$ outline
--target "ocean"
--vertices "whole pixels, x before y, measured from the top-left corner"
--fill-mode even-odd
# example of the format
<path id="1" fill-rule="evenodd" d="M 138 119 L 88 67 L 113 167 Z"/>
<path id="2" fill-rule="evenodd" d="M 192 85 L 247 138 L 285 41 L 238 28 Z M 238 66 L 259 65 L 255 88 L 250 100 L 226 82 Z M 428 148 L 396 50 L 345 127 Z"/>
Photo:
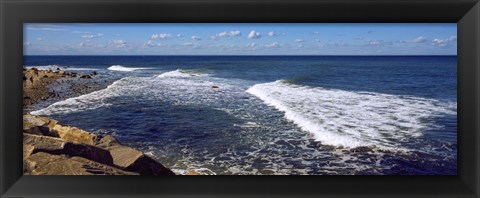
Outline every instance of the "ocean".
<path id="1" fill-rule="evenodd" d="M 112 82 L 107 88 L 77 97 L 38 106 L 31 114 L 49 116 L 63 123 L 102 135 L 111 134 L 123 143 L 136 148 L 159 160 L 163 164 L 179 174 L 192 170 L 205 174 L 226 175 L 236 174 L 327 175 L 457 175 L 457 56 L 24 56 L 24 66 L 43 69 L 59 67 L 68 71 L 85 72 L 96 71 L 99 75 L 94 77 Z"/>

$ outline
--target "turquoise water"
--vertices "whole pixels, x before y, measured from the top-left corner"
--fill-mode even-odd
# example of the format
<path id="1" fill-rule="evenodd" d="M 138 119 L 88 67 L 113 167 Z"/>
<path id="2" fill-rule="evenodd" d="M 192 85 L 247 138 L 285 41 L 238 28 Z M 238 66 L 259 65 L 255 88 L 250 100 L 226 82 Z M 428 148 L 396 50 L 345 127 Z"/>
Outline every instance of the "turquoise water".
<path id="1" fill-rule="evenodd" d="M 31 113 L 41 115 L 48 115 L 65 123 L 101 134 L 112 134 L 124 143 L 136 147 L 158 159 L 179 174 L 191 169 L 208 174 L 324 174 L 455 175 L 457 170 L 457 115 L 457 68 L 455 56 L 363 56 L 153 56 L 27 56 L 23 65 L 41 68 L 61 67 L 67 70 L 97 71 L 101 77 L 115 82 L 105 89 L 81 96 L 57 102 Z"/>

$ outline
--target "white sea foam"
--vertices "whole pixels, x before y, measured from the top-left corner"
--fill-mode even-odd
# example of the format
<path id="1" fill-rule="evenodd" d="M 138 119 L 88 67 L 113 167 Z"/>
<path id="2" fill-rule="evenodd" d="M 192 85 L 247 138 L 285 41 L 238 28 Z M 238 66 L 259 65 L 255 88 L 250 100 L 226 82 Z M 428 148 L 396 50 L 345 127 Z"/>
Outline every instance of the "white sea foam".
<path id="1" fill-rule="evenodd" d="M 91 93 L 68 99 L 54 103 L 46 108 L 31 112 L 31 114 L 36 115 L 42 115 L 63 114 L 72 113 L 82 111 L 95 109 L 111 105 L 107 100 L 119 96 L 123 93 L 125 89 L 129 89 L 127 86 L 131 85 L 132 77 L 126 77 L 114 82 L 105 89 L 96 91 Z M 129 90 L 133 90 L 131 86 Z M 134 88 L 140 88 L 139 86 Z"/>
<path id="2" fill-rule="evenodd" d="M 46 108 L 31 112 L 32 114 L 37 115 L 65 114 L 90 110 L 113 105 L 117 102 L 116 98 L 121 97 L 143 98 L 150 100 L 161 100 L 172 101 L 176 104 L 189 104 L 197 102 L 210 102 L 229 94 L 224 91 L 232 87 L 224 84 L 208 81 L 212 79 L 203 78 L 207 74 L 185 74 L 177 70 L 164 73 L 164 77 L 126 77 L 114 82 L 105 89 L 97 91 L 77 97 L 68 99 L 54 103 Z M 219 86 L 222 92 L 212 88 L 212 86 Z"/>
<path id="3" fill-rule="evenodd" d="M 117 71 L 131 72 L 137 70 L 148 69 L 148 68 L 132 67 L 127 67 L 120 65 L 113 65 L 109 67 L 108 70 Z"/>
<path id="4" fill-rule="evenodd" d="M 205 74 L 195 73 L 179 69 L 176 70 L 167 72 L 161 74 L 156 77 L 161 78 L 168 78 L 185 77 L 202 76 L 207 76 L 207 74 Z"/>
<path id="5" fill-rule="evenodd" d="M 443 103 L 435 100 L 406 96 L 401 96 L 367 92 L 356 92 L 288 84 L 281 81 L 270 82 L 272 83 L 257 84 L 248 89 L 247 92 L 257 97 L 269 105 L 285 113 L 285 117 L 305 131 L 312 133 L 316 140 L 328 145 L 348 147 L 375 146 L 386 149 L 400 148 L 401 142 L 421 136 L 425 130 L 432 126 L 430 118 L 444 114 L 456 114 L 456 104 Z"/>

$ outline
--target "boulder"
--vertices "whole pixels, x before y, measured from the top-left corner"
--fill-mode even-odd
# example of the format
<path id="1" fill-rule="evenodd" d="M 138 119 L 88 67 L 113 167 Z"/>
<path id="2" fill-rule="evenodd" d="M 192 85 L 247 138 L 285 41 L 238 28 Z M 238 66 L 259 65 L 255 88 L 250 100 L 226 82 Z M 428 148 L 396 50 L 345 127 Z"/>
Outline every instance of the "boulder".
<path id="1" fill-rule="evenodd" d="M 174 176 L 175 174 L 169 169 L 165 167 L 161 164 L 155 160 L 148 156 L 143 154 L 132 164 L 126 168 L 124 169 L 127 171 L 131 171 L 139 173 L 141 175 L 170 176 Z"/>
<path id="2" fill-rule="evenodd" d="M 90 79 L 93 78 L 89 75 L 81 75 L 80 78 Z"/>
<path id="3" fill-rule="evenodd" d="M 86 158 L 91 160 L 97 162 L 108 165 L 113 165 L 113 160 L 110 152 L 104 149 L 90 145 L 84 144 L 79 144 L 65 141 L 65 140 L 58 138 L 28 134 L 24 133 L 23 145 L 27 144 L 33 146 L 33 153 L 40 152 L 44 152 L 57 155 L 62 154 L 70 156 L 77 156 Z"/>
<path id="4" fill-rule="evenodd" d="M 62 153 L 66 154 L 70 156 L 78 156 L 86 158 L 91 160 L 97 162 L 108 165 L 114 165 L 112 156 L 111 155 L 109 151 L 101 148 L 90 145 L 82 144 L 77 144 L 69 142 L 67 142 L 64 146 L 64 152 Z"/>
<path id="5" fill-rule="evenodd" d="M 63 140 L 59 138 L 50 137 L 46 136 L 36 135 L 25 133 L 23 135 L 23 144 L 26 145 L 30 145 L 34 148 L 31 152 L 36 152 L 40 151 L 54 153 L 62 152 L 64 148 L 66 141 Z"/>
<path id="6" fill-rule="evenodd" d="M 43 117 L 26 114 L 26 115 L 23 116 L 23 132 L 38 135 L 44 135 L 54 137 L 59 137 L 57 133 L 51 131 L 53 128 L 58 122 L 58 121 L 52 119 L 48 119 Z"/>
<path id="7" fill-rule="evenodd" d="M 64 126 L 57 124 L 53 125 L 52 123 L 53 127 L 52 130 L 53 132 L 58 134 L 58 138 L 59 137 L 67 141 L 75 142 L 78 143 L 82 143 L 92 145 L 94 144 L 94 140 L 97 139 L 97 136 L 93 134 L 77 128 L 75 127 Z"/>
<path id="8" fill-rule="evenodd" d="M 118 141 L 112 136 L 110 135 L 106 135 L 95 142 L 95 145 L 100 147 L 103 148 L 107 149 L 115 145 L 120 145 Z"/>
<path id="9" fill-rule="evenodd" d="M 24 130 L 26 126 L 42 126 L 48 123 L 49 121 L 49 119 L 42 117 L 32 115 L 28 114 L 26 114 L 23 116 Z"/>
<path id="10" fill-rule="evenodd" d="M 113 163 L 118 166 L 127 171 L 136 172 L 142 175 L 176 175 L 172 171 L 166 168 L 161 164 L 155 160 L 135 149 L 117 144 L 113 146 L 107 147 L 105 148 L 110 151 L 110 153 L 113 159 Z"/>
<path id="11" fill-rule="evenodd" d="M 34 148 L 33 146 L 28 144 L 24 144 L 23 147 L 23 167 L 24 173 L 27 172 L 29 173 L 33 171 L 34 170 L 36 165 L 35 162 L 28 160 L 28 158 L 33 152 Z"/>
<path id="12" fill-rule="evenodd" d="M 23 169 L 24 175 L 31 175 L 31 174 L 36 167 L 37 167 L 35 162 L 28 159 L 24 159 L 23 164 Z"/>
<path id="13" fill-rule="evenodd" d="M 48 174 L 52 175 L 61 174 L 129 174 L 152 175 L 175 175 L 170 169 L 166 168 L 161 164 L 152 158 L 133 148 L 121 145 L 115 138 L 109 135 L 101 137 L 75 127 L 58 125 L 58 121 L 44 117 L 27 114 L 23 116 L 24 124 L 23 142 L 24 146 L 24 174 Z M 38 156 L 39 154 L 47 158 L 44 161 L 31 156 Z M 57 171 L 54 169 L 62 169 Z"/>
<path id="14" fill-rule="evenodd" d="M 34 148 L 32 145 L 28 144 L 24 144 L 23 147 L 23 159 L 25 159 L 29 157 L 33 152 Z"/>
<path id="15" fill-rule="evenodd" d="M 65 155 L 54 155 L 47 153 L 43 152 L 39 152 L 32 155 L 27 159 L 36 165 L 30 173 L 30 174 L 35 175 L 139 175 L 136 173 L 126 171 L 110 166 L 99 163 L 85 158 L 79 157 L 69 157 Z"/>
<path id="16" fill-rule="evenodd" d="M 55 126 L 56 124 L 57 126 L 58 121 L 57 120 L 49 119 L 48 126 L 48 127 L 51 131 Z"/>

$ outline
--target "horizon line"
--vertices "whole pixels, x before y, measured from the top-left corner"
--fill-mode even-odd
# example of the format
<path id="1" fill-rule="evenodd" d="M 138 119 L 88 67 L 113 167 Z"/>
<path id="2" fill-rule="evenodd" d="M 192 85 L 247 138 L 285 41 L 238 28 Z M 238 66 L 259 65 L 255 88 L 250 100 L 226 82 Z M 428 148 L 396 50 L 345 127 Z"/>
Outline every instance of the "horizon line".
<path id="1" fill-rule="evenodd" d="M 459 56 L 456 54 L 446 54 L 444 55 L 22 55 L 25 56 Z"/>

